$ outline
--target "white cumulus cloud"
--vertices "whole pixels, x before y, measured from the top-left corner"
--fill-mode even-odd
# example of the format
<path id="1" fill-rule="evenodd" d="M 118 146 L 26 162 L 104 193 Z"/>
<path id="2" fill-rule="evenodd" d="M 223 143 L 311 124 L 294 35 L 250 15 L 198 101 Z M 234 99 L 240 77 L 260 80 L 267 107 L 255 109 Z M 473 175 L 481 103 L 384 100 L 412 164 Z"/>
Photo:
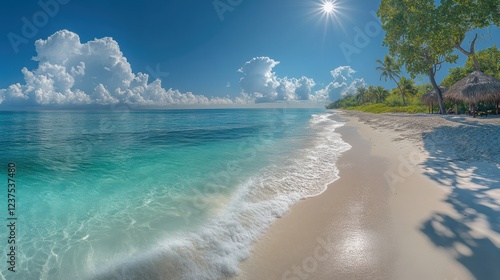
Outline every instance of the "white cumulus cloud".
<path id="1" fill-rule="evenodd" d="M 324 102 L 337 99 L 347 93 L 355 91 L 357 87 L 366 85 L 364 80 L 352 77 L 357 72 L 348 66 L 342 66 L 331 71 L 333 79 L 324 89 L 314 90 L 316 84 L 313 79 L 305 76 L 298 78 L 279 77 L 273 70 L 280 62 L 268 57 L 256 57 L 247 62 L 238 70 L 244 76 L 240 79 L 241 93 L 238 97 L 208 97 L 163 87 L 160 79 L 152 80 L 149 75 L 141 72 L 134 73 L 131 66 L 121 51 L 117 42 L 109 37 L 97 39 L 82 43 L 78 34 L 65 30 L 60 30 L 44 40 L 40 39 L 35 42 L 36 54 L 32 59 L 39 63 L 36 69 L 30 70 L 23 68 L 24 82 L 13 84 L 4 89 L 0 89 L 0 107 L 73 106 L 82 106 L 126 104 L 142 106 L 197 105 L 222 105 L 301 101 Z M 230 88 L 232 84 L 228 83 L 226 87 Z"/>
<path id="2" fill-rule="evenodd" d="M 143 105 L 153 105 L 157 106 L 179 104 L 230 104 L 236 102 L 246 102 L 241 98 L 233 100 L 229 98 L 209 98 L 205 96 L 191 93 L 183 93 L 177 90 L 163 88 L 160 80 L 149 81 L 149 75 L 142 73 L 133 74 L 131 66 L 120 50 L 118 43 L 109 37 L 93 40 L 82 44 L 78 35 L 67 30 L 62 30 L 55 33 L 45 40 L 37 40 L 35 44 L 37 54 L 33 59 L 38 62 L 38 68 L 31 71 L 23 67 L 24 84 L 17 83 L 0 90 L 0 106 L 8 106 L 73 105 L 105 105 L 121 103 Z"/>
<path id="3" fill-rule="evenodd" d="M 325 87 L 315 91 L 313 88 L 317 85 L 313 79 L 304 76 L 300 78 L 280 78 L 273 70 L 280 62 L 268 57 L 256 57 L 244 64 L 238 71 L 244 75 L 240 81 L 242 92 L 257 103 L 287 101 L 333 101 L 338 99 L 344 95 L 350 93 L 355 93 L 358 87 L 365 87 L 367 83 L 362 79 L 353 77 L 356 71 L 349 66 L 341 66 L 331 71 L 333 80 Z"/>
<path id="4" fill-rule="evenodd" d="M 333 78 L 333 81 L 329 83 L 326 87 L 318 91 L 317 90 L 317 95 L 323 97 L 328 100 L 333 101 L 338 99 L 347 94 L 351 94 L 355 93 L 358 87 L 366 87 L 366 82 L 361 78 L 354 78 L 353 74 L 357 73 L 354 69 L 349 66 L 340 66 L 330 72 Z"/>
<path id="5" fill-rule="evenodd" d="M 312 89 L 315 85 L 314 79 L 303 76 L 300 78 L 290 78 L 286 77 L 282 78 L 278 77 L 273 70 L 280 62 L 267 57 L 256 57 L 244 64 L 238 71 L 245 75 L 241 78 L 240 83 L 243 93 L 254 99 L 256 103 L 283 101 L 299 101 L 316 100 Z"/>

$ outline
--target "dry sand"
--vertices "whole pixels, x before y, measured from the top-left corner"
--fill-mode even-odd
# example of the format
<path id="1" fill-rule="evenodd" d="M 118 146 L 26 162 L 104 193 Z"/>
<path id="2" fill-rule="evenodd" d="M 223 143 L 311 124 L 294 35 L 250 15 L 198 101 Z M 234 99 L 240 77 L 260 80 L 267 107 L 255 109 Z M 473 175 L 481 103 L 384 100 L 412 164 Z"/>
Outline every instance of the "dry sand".
<path id="1" fill-rule="evenodd" d="M 255 244 L 251 257 L 242 263 L 240 275 L 233 279 L 443 279 L 455 280 L 470 279 L 500 279 L 500 119 L 472 119 L 463 117 L 441 116 L 374 115 L 350 112 L 340 112 L 347 125 L 338 130 L 346 142 L 352 145 L 352 149 L 344 153 L 339 161 L 340 179 L 331 184 L 322 195 L 301 201 L 292 207 L 289 213 L 272 225 L 268 233 Z"/>

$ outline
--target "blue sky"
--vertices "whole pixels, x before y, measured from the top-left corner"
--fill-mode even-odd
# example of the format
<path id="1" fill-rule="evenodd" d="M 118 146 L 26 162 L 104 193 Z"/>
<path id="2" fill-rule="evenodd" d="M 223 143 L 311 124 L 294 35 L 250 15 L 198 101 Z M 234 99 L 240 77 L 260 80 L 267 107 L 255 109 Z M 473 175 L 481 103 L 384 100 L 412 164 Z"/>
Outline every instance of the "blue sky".
<path id="1" fill-rule="evenodd" d="M 289 82 L 297 87 L 297 81 L 282 80 L 305 77 L 315 81 L 311 91 L 321 90 L 336 80 L 331 71 L 341 66 L 348 66 L 357 72 L 341 72 L 352 76 L 337 81 L 349 83 L 356 78 L 363 79 L 368 84 L 382 85 L 389 88 L 395 87 L 392 83 L 379 80 L 380 73 L 375 70 L 377 59 L 381 59 L 388 52 L 382 45 L 383 35 L 373 15 L 378 9 L 380 1 L 346 0 L 336 2 L 337 14 L 335 19 L 328 21 L 318 9 L 322 1 L 286 0 L 218 0 L 220 11 L 215 8 L 213 0 L 201 1 L 186 0 L 166 1 L 41 0 L 42 3 L 50 3 L 53 14 L 49 15 L 37 1 L 21 1 L 9 0 L 4 2 L 0 14 L 2 18 L 0 48 L 0 89 L 15 83 L 23 83 L 23 66 L 31 71 L 37 68 L 38 62 L 31 60 L 37 54 L 34 44 L 37 39 L 46 39 L 58 31 L 66 29 L 78 35 L 82 44 L 97 38 L 113 37 L 135 74 L 140 72 L 149 74 L 149 83 L 156 78 L 161 78 L 163 88 L 177 90 L 181 93 L 190 92 L 196 95 L 234 98 L 242 93 L 240 80 L 244 75 L 239 69 L 254 58 L 266 57 L 279 62 L 271 68 L 279 84 Z M 479 42 L 478 50 L 500 43 L 499 28 L 491 28 L 491 34 Z M 23 33 L 26 20 L 32 23 L 38 22 L 31 34 Z M 356 48 L 358 52 L 346 57 L 340 46 Z M 23 42 L 13 47 L 12 33 L 23 37 Z M 446 66 L 438 75 L 438 81 L 447 74 Z M 54 2 L 58 8 L 54 12 Z"/>

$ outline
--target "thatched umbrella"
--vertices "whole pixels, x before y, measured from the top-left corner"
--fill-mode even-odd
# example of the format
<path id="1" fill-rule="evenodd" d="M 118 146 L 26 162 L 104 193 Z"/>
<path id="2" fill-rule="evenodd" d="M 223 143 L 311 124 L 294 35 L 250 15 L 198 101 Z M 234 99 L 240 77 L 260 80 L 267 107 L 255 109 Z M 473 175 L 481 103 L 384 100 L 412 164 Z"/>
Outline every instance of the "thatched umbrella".
<path id="1" fill-rule="evenodd" d="M 435 90 L 433 90 L 423 95 L 421 98 L 422 103 L 423 103 L 430 107 L 430 112 L 434 112 L 434 104 L 436 104 L 438 103 L 438 99 L 437 94 Z M 446 99 L 447 96 L 444 94 L 446 93 L 448 89 L 446 87 L 440 86 L 439 87 L 443 95 L 443 99 Z"/>
<path id="2" fill-rule="evenodd" d="M 470 75 L 451 86 L 448 92 L 447 97 L 455 101 L 463 101 L 473 106 L 480 102 L 494 102 L 497 106 L 497 114 L 498 112 L 498 104 L 500 101 L 500 80 L 478 71 L 473 71 Z"/>

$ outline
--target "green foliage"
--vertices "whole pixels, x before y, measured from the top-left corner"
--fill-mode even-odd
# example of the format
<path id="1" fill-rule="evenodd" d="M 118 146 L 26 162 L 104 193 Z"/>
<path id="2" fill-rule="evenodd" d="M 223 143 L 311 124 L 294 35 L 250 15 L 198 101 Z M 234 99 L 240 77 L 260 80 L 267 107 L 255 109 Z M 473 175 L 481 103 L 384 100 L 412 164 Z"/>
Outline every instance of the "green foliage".
<path id="1" fill-rule="evenodd" d="M 423 105 L 421 100 L 423 95 L 428 92 L 432 90 L 432 86 L 428 85 L 424 85 L 423 88 L 425 89 L 424 91 L 420 90 L 417 90 L 416 94 L 409 99 L 409 105 L 420 106 L 425 106 Z"/>
<path id="2" fill-rule="evenodd" d="M 369 88 L 361 87 L 357 88 L 356 94 L 352 95 L 347 95 L 340 99 L 327 105 L 327 109 L 345 108 L 350 107 L 357 106 L 365 104 L 380 103 L 384 102 L 385 98 L 389 95 L 389 92 L 384 88 L 380 86 L 372 86 L 367 87 Z"/>
<path id="3" fill-rule="evenodd" d="M 340 99 L 337 100 L 331 103 L 326 106 L 326 109 L 331 109 L 344 108 L 351 107 L 359 105 L 358 101 L 356 99 L 356 95 L 351 95 L 349 94 Z"/>
<path id="4" fill-rule="evenodd" d="M 389 79 L 394 81 L 400 90 L 403 101 L 403 104 L 405 104 L 405 93 L 403 89 L 400 84 L 402 78 L 400 78 L 401 68 L 401 64 L 392 57 L 392 56 L 387 55 L 384 57 L 384 61 L 378 60 L 375 61 L 381 65 L 376 68 L 376 70 L 382 71 L 381 76 L 380 74 L 380 79 L 384 78 L 385 82 Z M 400 82 L 397 81 L 397 79 L 400 79 Z"/>
<path id="5" fill-rule="evenodd" d="M 375 113 L 408 113 L 412 114 L 419 113 L 423 113 L 427 112 L 427 108 L 424 106 L 413 105 L 409 106 L 400 106 L 392 107 L 385 104 L 371 104 L 367 105 L 363 105 L 354 107 L 345 108 L 348 110 L 355 110 L 364 112 Z"/>
<path id="6" fill-rule="evenodd" d="M 495 77 L 500 80 L 500 50 L 495 46 L 478 52 L 476 56 L 479 63 L 481 67 L 481 71 L 488 75 Z M 446 87 L 451 87 L 455 83 L 469 75 L 471 72 L 475 71 L 474 63 L 473 58 L 469 57 L 466 63 L 465 67 L 457 67 L 449 69 L 449 75 L 445 78 L 441 84 Z"/>
<path id="7" fill-rule="evenodd" d="M 439 5 L 438 14 L 441 18 L 448 35 L 455 39 L 455 43 L 459 43 L 465 37 L 465 33 L 474 29 L 487 27 L 491 25 L 500 25 L 500 12 L 498 0 L 483 0 L 479 1 L 467 0 L 441 0 Z"/>
<path id="8" fill-rule="evenodd" d="M 455 83 L 464 78 L 473 71 L 469 72 L 464 68 L 462 67 L 457 67 L 449 69 L 449 75 L 442 81 L 441 85 L 446 87 L 449 88 Z"/>
<path id="9" fill-rule="evenodd" d="M 425 84 L 415 86 L 417 90 L 417 95 L 422 95 L 429 92 L 429 91 L 433 90 L 433 88 L 431 84 L 429 83 Z"/>
<path id="10" fill-rule="evenodd" d="M 356 94 L 351 95 L 347 95 L 337 101 L 333 102 L 326 107 L 328 109 L 350 109 L 376 113 L 394 112 L 413 113 L 426 112 L 426 108 L 420 101 L 421 95 L 428 91 L 424 91 L 429 86 L 414 86 L 414 82 L 410 80 L 403 82 L 408 85 L 408 100 L 411 105 L 404 105 L 401 98 L 399 90 L 395 88 L 391 92 L 380 86 L 376 86 L 362 87 L 358 88 Z"/>
<path id="11" fill-rule="evenodd" d="M 425 0 L 382 0 L 378 13 L 383 23 L 383 28 L 386 32 L 384 44 L 388 46 L 392 55 L 396 55 L 404 64 L 410 74 L 427 74 L 429 68 L 441 62 L 452 62 L 456 61 L 457 56 L 452 54 L 455 48 L 459 49 L 468 31 L 500 24 L 500 12 L 498 0 L 484 0 L 480 1 L 464 0 L 443 0 L 439 1 Z"/>
<path id="12" fill-rule="evenodd" d="M 368 103 L 370 103 L 372 98 L 370 95 L 371 95 L 368 91 L 368 89 L 364 87 L 359 87 L 361 88 L 357 88 L 357 91 L 355 95 L 356 105 Z"/>
<path id="13" fill-rule="evenodd" d="M 401 96 L 398 94 L 394 94 L 389 95 L 386 99 L 384 103 L 385 105 L 390 106 L 404 106 L 403 102 L 402 101 Z"/>
<path id="14" fill-rule="evenodd" d="M 440 90 L 435 80 L 435 74 L 441 68 L 441 64 L 446 62 L 451 63 L 456 62 L 458 56 L 453 53 L 454 48 L 471 57 L 475 58 L 474 39 L 469 52 L 460 47 L 468 32 L 475 29 L 500 24 L 500 11 L 497 0 L 484 0 L 480 1 L 468 0 L 443 0 L 439 1 L 429 0 L 383 0 L 377 13 L 381 20 L 386 34 L 383 44 L 389 47 L 390 54 L 397 57 L 404 65 L 408 73 L 414 77 L 420 74 L 425 74 L 429 76 L 431 83 L 439 94 Z M 438 97 L 440 109 L 444 112 L 444 104 L 440 93 Z"/>
<path id="15" fill-rule="evenodd" d="M 495 46 L 489 48 L 478 52 L 476 56 L 481 68 L 481 71 L 486 74 L 500 79 L 500 50 Z M 469 57 L 466 63 L 465 68 L 465 72 L 468 74 L 475 70 L 474 65 L 473 59 Z"/>
<path id="16" fill-rule="evenodd" d="M 408 79 L 404 77 L 402 77 L 400 81 L 400 87 L 402 94 L 405 98 L 408 98 L 413 96 L 417 93 L 417 89 L 413 80 Z"/>
<path id="17" fill-rule="evenodd" d="M 382 103 L 389 94 L 389 92 L 384 88 L 380 86 L 371 86 L 373 85 L 369 86 L 367 91 L 369 96 L 371 97 L 371 102 L 378 103 Z"/>
<path id="18" fill-rule="evenodd" d="M 389 79 L 395 81 L 397 85 L 397 83 L 396 79 L 398 79 L 401 72 L 401 65 L 392 57 L 388 55 L 387 54 L 384 58 L 384 62 L 378 59 L 375 61 L 381 65 L 376 68 L 376 70 L 382 71 L 381 76 L 380 74 L 380 79 L 384 78 L 385 82 Z"/>
<path id="19" fill-rule="evenodd" d="M 440 17 L 440 12 L 434 1 L 426 0 L 400 1 L 402 0 L 382 0 L 378 13 L 383 23 L 383 29 L 387 32 L 384 41 L 384 45 L 388 46 L 391 54 L 397 56 L 400 61 L 404 64 L 407 70 L 413 77 L 420 74 L 429 74 L 430 69 L 443 62 L 455 62 L 458 57 L 452 53 L 454 45 L 446 28 L 447 23 L 443 23 Z M 455 37 L 464 32 L 456 32 Z"/>

